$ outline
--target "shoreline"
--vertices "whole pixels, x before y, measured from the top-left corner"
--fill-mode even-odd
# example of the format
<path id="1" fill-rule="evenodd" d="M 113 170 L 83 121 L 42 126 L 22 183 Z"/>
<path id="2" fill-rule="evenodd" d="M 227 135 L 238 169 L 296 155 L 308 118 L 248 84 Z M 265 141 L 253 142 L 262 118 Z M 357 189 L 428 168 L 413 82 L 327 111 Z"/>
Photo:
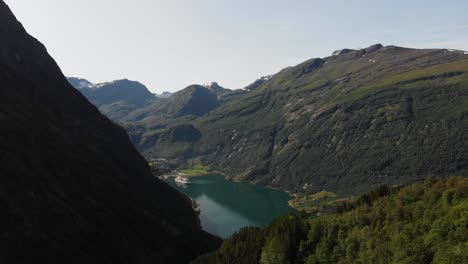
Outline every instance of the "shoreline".
<path id="1" fill-rule="evenodd" d="M 294 193 L 289 192 L 291 191 L 284 190 L 270 186 L 266 186 L 258 185 L 252 182 L 246 181 L 242 181 L 235 178 L 231 178 L 226 175 L 225 174 L 218 171 L 208 171 L 207 173 L 193 174 L 184 174 L 186 173 L 177 172 L 177 176 L 185 177 L 189 178 L 196 177 L 209 176 L 207 175 L 217 174 L 221 176 L 227 180 L 230 181 L 242 183 L 246 183 L 254 186 L 258 186 L 266 188 L 277 191 L 286 193 L 289 195 L 288 206 L 299 212 L 302 211 L 298 208 L 292 205 L 294 200 L 298 199 L 298 194 Z"/>
<path id="2" fill-rule="evenodd" d="M 177 175 L 183 177 L 191 178 L 192 177 L 197 177 L 206 176 L 214 173 L 207 172 L 209 173 L 197 174 L 187 174 L 178 172 Z"/>
<path id="3" fill-rule="evenodd" d="M 276 191 L 281 192 L 288 194 L 289 198 L 287 202 L 288 206 L 293 209 L 297 212 L 305 211 L 308 213 L 314 214 L 321 211 L 317 208 L 312 208 L 314 209 L 306 208 L 301 207 L 303 206 L 299 206 L 295 203 L 300 199 L 300 194 L 292 192 L 271 186 L 267 186 L 259 185 L 249 181 L 242 181 L 235 178 L 231 178 L 224 174 L 217 171 L 211 171 L 206 173 L 200 174 L 187 174 L 178 172 L 177 175 L 178 176 L 189 178 L 193 178 L 211 175 L 218 175 L 229 181 L 248 184 L 253 186 L 257 186 Z M 339 198 L 334 201 L 346 200 L 351 198 Z"/>
<path id="4" fill-rule="evenodd" d="M 256 184 L 256 183 L 248 181 L 242 181 L 235 177 L 231 178 L 224 174 L 218 171 L 212 171 L 207 174 L 201 175 L 199 176 L 202 176 L 212 174 L 218 174 L 226 179 L 226 180 L 234 182 L 250 184 L 250 185 L 257 186 L 277 191 L 286 193 L 289 195 L 288 206 L 299 212 L 302 211 L 298 208 L 294 206 L 292 206 L 293 202 L 293 201 L 297 199 L 299 195 L 297 193 L 293 193 L 289 191 L 267 185 L 265 186 Z"/>

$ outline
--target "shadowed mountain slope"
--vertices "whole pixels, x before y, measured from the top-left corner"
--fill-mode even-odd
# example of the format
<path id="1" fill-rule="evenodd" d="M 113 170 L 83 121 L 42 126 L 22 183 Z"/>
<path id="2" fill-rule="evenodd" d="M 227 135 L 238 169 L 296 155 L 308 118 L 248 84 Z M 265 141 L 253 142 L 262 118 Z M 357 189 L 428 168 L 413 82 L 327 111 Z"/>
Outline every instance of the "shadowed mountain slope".
<path id="1" fill-rule="evenodd" d="M 0 129 L 0 243 L 0 263 L 30 263 L 34 261 L 42 261 L 52 263 L 184 263 L 199 254 L 215 247 L 219 241 L 202 231 L 190 200 L 153 177 L 144 159 L 135 151 L 124 130 L 107 119 L 76 90 L 72 88 L 42 44 L 27 34 L 4 2 L 0 0 Z"/>

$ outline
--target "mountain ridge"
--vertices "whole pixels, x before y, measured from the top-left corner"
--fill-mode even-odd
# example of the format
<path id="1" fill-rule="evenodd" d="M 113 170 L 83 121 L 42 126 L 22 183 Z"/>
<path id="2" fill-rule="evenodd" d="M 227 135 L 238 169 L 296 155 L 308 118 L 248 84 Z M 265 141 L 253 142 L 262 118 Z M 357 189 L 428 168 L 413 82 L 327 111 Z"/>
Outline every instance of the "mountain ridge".
<path id="1" fill-rule="evenodd" d="M 467 174 L 466 151 L 463 147 L 467 140 L 463 133 L 466 129 L 467 87 L 468 56 L 463 52 L 444 49 L 414 49 L 376 44 L 362 50 L 351 50 L 323 58 L 315 58 L 282 70 L 258 84 L 255 88 L 199 117 L 173 120 L 172 124 L 190 124 L 203 135 L 195 142 L 165 142 L 157 135 L 171 128 L 168 121 L 135 120 L 126 124 L 130 131 L 134 143 L 144 155 L 151 156 L 182 159 L 201 158 L 204 165 L 231 178 L 296 192 L 304 192 L 304 186 L 308 186 L 307 192 L 317 192 L 324 189 L 346 193 L 363 192 L 384 183 L 405 183 L 417 180 L 431 174 L 450 175 L 458 173 Z M 179 150 L 159 152 L 162 146 Z M 420 151 L 432 153 L 433 157 L 422 155 Z"/>
<path id="2" fill-rule="evenodd" d="M 139 82 L 126 79 L 115 80 L 113 81 L 93 84 L 85 79 L 73 77 L 67 77 L 69 83 L 79 91 L 93 104 L 98 107 L 100 111 L 113 120 L 118 120 L 127 114 L 152 102 L 160 98 L 150 92 L 147 87 Z"/>

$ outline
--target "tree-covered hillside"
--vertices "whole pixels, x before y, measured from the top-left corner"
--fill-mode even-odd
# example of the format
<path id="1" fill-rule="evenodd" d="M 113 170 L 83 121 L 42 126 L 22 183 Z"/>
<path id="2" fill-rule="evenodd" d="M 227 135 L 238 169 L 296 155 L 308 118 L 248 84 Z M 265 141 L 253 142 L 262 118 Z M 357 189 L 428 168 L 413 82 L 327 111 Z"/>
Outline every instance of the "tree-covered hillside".
<path id="1" fill-rule="evenodd" d="M 438 179 L 430 177 L 425 180 L 393 191 L 387 187 L 363 196 L 356 203 L 343 206 L 342 213 L 317 218 L 303 214 L 286 216 L 279 219 L 265 228 L 244 228 L 223 243 L 219 250 L 198 258 L 193 264 L 225 263 L 234 264 L 260 263 L 264 264 L 305 263 L 409 263 L 413 264 L 420 263 L 468 263 L 468 177 L 451 177 L 447 179 Z"/>

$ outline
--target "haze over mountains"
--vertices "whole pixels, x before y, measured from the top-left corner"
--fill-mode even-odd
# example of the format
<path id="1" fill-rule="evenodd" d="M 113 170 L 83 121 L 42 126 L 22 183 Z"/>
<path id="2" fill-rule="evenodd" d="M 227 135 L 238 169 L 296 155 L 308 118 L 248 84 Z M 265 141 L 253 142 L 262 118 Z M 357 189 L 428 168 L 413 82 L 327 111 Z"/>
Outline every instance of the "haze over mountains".
<path id="1" fill-rule="evenodd" d="M 139 119 L 149 116 L 164 114 L 177 117 L 178 116 L 192 115 L 201 116 L 233 98 L 247 92 L 244 90 L 233 90 L 227 89 L 221 86 L 216 82 L 207 83 L 202 85 L 194 84 L 174 93 L 167 92 L 157 95 L 153 94 L 142 84 L 136 81 L 122 80 L 117 80 L 99 84 L 93 84 L 85 79 L 74 77 L 67 77 L 69 83 L 81 92 L 89 101 L 95 105 L 106 115 L 116 121 Z"/>
<path id="2" fill-rule="evenodd" d="M 31 263 L 35 262 L 56 263 L 186 263 L 201 253 L 214 249 L 220 243 L 218 239 L 202 231 L 191 201 L 152 175 L 146 161 L 139 155 L 130 142 L 125 131 L 100 113 L 91 103 L 68 83 L 55 62 L 48 54 L 45 47 L 25 31 L 4 2 L 0 1 L 0 103 L 0 213 L 0 263 Z M 138 107 L 145 102 L 131 95 L 128 102 Z M 121 91 L 117 85 L 109 84 L 114 91 Z M 95 103 L 108 103 L 96 97 Z M 131 83 L 137 91 L 141 86 Z"/>
<path id="3" fill-rule="evenodd" d="M 344 194 L 367 191 L 383 183 L 396 184 L 411 182 L 429 175 L 467 175 L 467 113 L 468 56 L 466 52 L 446 49 L 421 50 L 376 44 L 361 50 L 344 49 L 333 53 L 331 57 L 312 59 L 293 67 L 288 67 L 274 75 L 260 78 L 243 90 L 210 89 L 202 86 L 189 86 L 165 100 L 156 101 L 117 119 L 126 126 L 136 147 L 146 156 L 186 160 L 198 158 L 208 167 L 236 179 L 296 192 L 315 192 L 325 189 Z"/>
<path id="4" fill-rule="evenodd" d="M 96 84 L 79 77 L 65 77 L 44 46 L 27 32 L 2 0 L 0 4 L 0 222 L 0 263 L 190 263 L 386 263 L 468 263 L 468 79 L 468 52 L 448 49 L 415 49 L 377 44 L 363 49 L 342 49 L 325 58 L 314 58 L 269 76 L 260 77 L 245 88 L 236 90 L 227 89 L 215 82 L 191 85 L 173 94 L 154 95 L 142 83 L 125 79 Z M 155 176 L 173 177 L 182 182 L 181 189 L 190 182 L 179 168 L 188 164 L 205 173 L 207 169 L 233 180 L 248 182 L 289 192 L 296 203 L 329 195 L 335 198 L 335 214 L 320 207 L 318 212 L 304 211 L 284 216 L 263 227 L 246 227 L 224 241 L 204 231 L 200 223 L 200 204 L 175 190 Z M 249 208 L 238 216 L 246 219 L 258 197 L 264 198 L 270 211 L 277 203 L 270 193 L 281 193 L 285 208 L 288 195 L 275 190 L 262 194 L 248 195 L 239 188 L 228 189 L 214 188 L 219 196 L 235 200 Z M 224 211 L 211 210 L 230 225 L 237 219 L 233 207 L 226 206 Z M 210 200 L 204 189 L 210 186 L 201 184 L 198 196 L 223 208 L 220 199 Z M 164 171 L 151 170 L 159 160 L 170 163 Z M 151 169 L 144 157 L 151 159 Z"/>

